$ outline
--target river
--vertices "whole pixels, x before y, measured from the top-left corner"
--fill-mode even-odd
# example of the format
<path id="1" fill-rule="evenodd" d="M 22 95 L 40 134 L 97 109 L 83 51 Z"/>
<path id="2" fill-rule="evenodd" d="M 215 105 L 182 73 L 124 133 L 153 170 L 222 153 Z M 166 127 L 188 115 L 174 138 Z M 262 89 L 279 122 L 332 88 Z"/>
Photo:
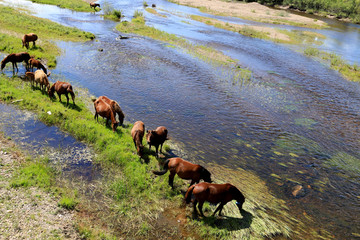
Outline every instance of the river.
<path id="1" fill-rule="evenodd" d="M 288 205 L 313 217 L 316 226 L 323 227 L 340 239 L 354 239 L 353 233 L 360 233 L 360 127 L 360 85 L 346 80 L 336 72 L 296 51 L 297 47 L 247 37 L 194 21 L 189 18 L 191 14 L 210 16 L 196 9 L 177 5 L 163 0 L 155 0 L 157 11 L 168 17 L 162 18 L 143 11 L 147 24 L 182 37 L 195 44 L 208 45 L 238 60 L 239 65 L 252 71 L 251 80 L 239 80 L 232 69 L 225 66 L 213 66 L 164 43 L 143 37 L 130 35 L 130 39 L 116 40 L 119 33 L 114 29 L 117 23 L 101 18 L 100 13 L 78 13 L 53 6 L 34 4 L 25 0 L 13 1 L 1 1 L 6 4 L 15 3 L 34 11 L 34 15 L 52 20 L 68 26 L 73 26 L 96 34 L 96 40 L 84 43 L 61 42 L 57 43 L 65 52 L 57 60 L 57 68 L 52 70 L 52 79 L 65 78 L 76 86 L 86 88 L 96 96 L 105 95 L 119 102 L 130 123 L 141 119 L 149 130 L 160 125 L 167 126 L 171 140 L 182 145 L 190 161 L 225 165 L 234 169 L 238 167 L 256 172 L 277 196 L 286 200 Z M 330 28 L 323 30 L 309 30 L 321 33 L 327 37 L 320 49 L 336 53 L 351 63 L 358 63 L 359 55 L 360 26 L 327 19 L 321 19 L 329 23 Z M 143 10 L 143 0 L 123 1 L 107 0 L 116 9 L 121 9 L 128 21 L 135 10 Z M 298 185 L 304 186 L 304 196 L 294 198 L 291 194 L 291 189 Z M 219 18 L 245 25 L 250 22 L 239 19 L 219 17 Z M 300 29 L 287 26 L 276 26 L 285 29 Z"/>

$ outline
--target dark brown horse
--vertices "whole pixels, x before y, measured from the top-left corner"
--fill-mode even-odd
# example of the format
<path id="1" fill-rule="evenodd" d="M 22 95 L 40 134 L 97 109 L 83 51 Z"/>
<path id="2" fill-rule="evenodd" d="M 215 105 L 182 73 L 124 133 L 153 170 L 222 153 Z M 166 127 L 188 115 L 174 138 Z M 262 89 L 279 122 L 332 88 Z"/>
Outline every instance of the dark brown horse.
<path id="1" fill-rule="evenodd" d="M 174 189 L 173 185 L 173 181 L 176 174 L 182 179 L 191 180 L 190 186 L 194 184 L 195 183 L 199 183 L 201 179 L 202 179 L 207 182 L 211 182 L 211 173 L 203 167 L 197 164 L 194 164 L 182 159 L 178 157 L 174 157 L 176 158 L 171 158 L 166 160 L 164 164 L 164 170 L 162 171 L 153 171 L 153 173 L 157 175 L 161 175 L 165 174 L 168 170 L 170 171 L 169 178 L 169 185 Z"/>
<path id="2" fill-rule="evenodd" d="M 14 53 L 10 54 L 4 58 L 1 62 L 1 72 L 5 66 L 8 62 L 11 62 L 13 66 L 13 73 L 15 70 L 15 66 L 18 72 L 17 62 L 22 62 L 23 60 L 26 64 L 26 69 L 28 69 L 28 62 L 30 58 L 30 57 L 29 53 L 25 52 L 20 52 L 22 53 Z"/>
<path id="3" fill-rule="evenodd" d="M 195 198 L 193 205 L 194 211 L 196 214 L 196 207 L 197 203 L 199 203 L 198 207 L 200 212 L 203 217 L 204 215 L 202 209 L 204 202 L 207 201 L 211 203 L 216 204 L 220 203 L 213 214 L 213 217 L 219 210 L 219 216 L 221 216 L 221 212 L 225 204 L 232 200 L 236 200 L 236 204 L 240 212 L 242 212 L 242 208 L 245 198 L 241 192 L 234 186 L 228 183 L 224 184 L 215 184 L 204 182 L 202 182 L 197 184 L 190 187 L 187 191 L 185 195 L 185 200 L 188 204 L 191 200 L 191 195 L 193 194 Z"/>
<path id="4" fill-rule="evenodd" d="M 117 102 L 105 96 L 101 96 L 97 99 L 101 99 L 107 103 L 114 108 L 113 109 L 115 116 L 114 116 L 116 119 L 116 113 L 118 116 L 120 125 L 122 126 L 123 125 L 124 117 L 125 117 L 124 113 L 123 113 L 121 108 Z"/>
<path id="5" fill-rule="evenodd" d="M 112 125 L 112 129 L 114 133 L 119 123 L 120 122 L 117 122 L 114 116 L 115 114 L 113 110 L 113 107 L 111 106 L 101 99 L 98 98 L 98 99 L 94 101 L 94 105 L 95 111 L 94 120 L 95 118 L 98 122 L 98 115 L 102 116 L 102 117 L 106 118 L 106 125 L 108 125 L 108 122 L 110 118 Z"/>
<path id="6" fill-rule="evenodd" d="M 151 146 L 154 145 L 156 149 L 156 154 L 158 157 L 158 148 L 160 144 L 160 154 L 162 151 L 162 147 L 165 140 L 168 140 L 167 136 L 168 132 L 165 126 L 160 126 L 155 130 L 148 130 L 146 134 L 146 138 L 147 142 L 149 145 L 149 150 L 151 150 Z"/>
<path id="7" fill-rule="evenodd" d="M 61 101 L 61 95 L 64 93 L 67 99 L 67 107 L 69 103 L 69 99 L 68 94 L 70 94 L 72 98 L 74 106 L 75 104 L 75 95 L 73 91 L 73 89 L 70 83 L 58 81 L 56 81 L 50 88 L 48 91 L 49 96 L 50 98 L 54 97 L 54 92 L 56 91 L 59 98 L 60 103 Z"/>
<path id="8" fill-rule="evenodd" d="M 90 7 L 94 8 L 94 11 L 96 7 L 99 7 L 100 9 L 100 4 L 91 2 L 90 5 Z"/>
<path id="9" fill-rule="evenodd" d="M 22 45 L 23 43 L 22 47 L 24 47 L 25 46 L 28 50 L 29 46 L 29 42 L 33 42 L 33 46 L 35 46 L 35 42 L 38 38 L 38 36 L 37 35 L 33 33 L 28 33 L 30 34 L 25 34 L 22 38 Z"/>
<path id="10" fill-rule="evenodd" d="M 141 159 L 143 155 L 143 151 L 144 147 L 142 143 L 143 138 L 145 130 L 145 126 L 143 122 L 142 121 L 139 121 L 135 122 L 133 127 L 131 131 L 131 133 L 135 147 L 136 147 L 138 155 L 139 155 Z"/>
<path id="11" fill-rule="evenodd" d="M 44 66 L 40 61 L 33 58 L 30 58 L 29 62 L 29 66 L 31 69 L 31 71 L 33 71 L 33 67 L 36 67 L 37 69 L 41 69 L 43 70 L 45 74 L 47 74 L 47 70 Z"/>

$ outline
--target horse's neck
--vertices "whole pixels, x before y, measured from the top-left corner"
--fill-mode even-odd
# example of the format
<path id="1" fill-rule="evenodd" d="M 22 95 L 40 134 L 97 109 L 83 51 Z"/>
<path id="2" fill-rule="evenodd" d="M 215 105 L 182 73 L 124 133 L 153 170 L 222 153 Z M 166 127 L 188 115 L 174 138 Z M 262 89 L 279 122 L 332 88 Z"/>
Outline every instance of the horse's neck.
<path id="1" fill-rule="evenodd" d="M 142 140 L 140 136 L 141 132 L 140 130 L 136 130 L 135 132 L 135 136 L 133 137 L 135 137 L 135 141 L 138 146 L 141 146 L 142 145 L 142 141 L 140 140 Z"/>

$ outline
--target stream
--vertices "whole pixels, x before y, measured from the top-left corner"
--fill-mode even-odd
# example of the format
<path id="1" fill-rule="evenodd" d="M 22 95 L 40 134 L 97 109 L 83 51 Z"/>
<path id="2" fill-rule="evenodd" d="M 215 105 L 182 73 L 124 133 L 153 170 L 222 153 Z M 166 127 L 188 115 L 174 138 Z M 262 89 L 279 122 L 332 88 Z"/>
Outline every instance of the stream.
<path id="1" fill-rule="evenodd" d="M 239 65 L 252 71 L 252 78 L 247 80 L 239 79 L 234 70 L 225 66 L 213 66 L 167 44 L 141 36 L 129 35 L 130 39 L 118 40 L 119 32 L 115 31 L 116 22 L 102 19 L 101 13 L 80 13 L 48 5 L 41 5 L 22 0 L 2 0 L 0 4 L 20 6 L 32 10 L 34 15 L 94 33 L 97 39 L 84 43 L 58 42 L 59 47 L 65 52 L 57 59 L 57 68 L 52 70 L 51 80 L 66 79 L 76 87 L 86 88 L 95 96 L 105 95 L 117 101 L 126 115 L 125 120 L 132 123 L 141 119 L 149 130 L 161 125 L 166 126 L 173 141 L 181 144 L 188 156 L 189 161 L 224 165 L 234 169 L 238 167 L 253 171 L 263 179 L 274 193 L 300 212 L 304 211 L 314 218 L 314 224 L 331 232 L 338 239 L 354 239 L 353 233 L 360 234 L 360 120 L 360 85 L 346 80 L 337 72 L 303 55 L 296 47 L 247 37 L 191 20 L 188 15 L 210 16 L 196 9 L 178 5 L 162 0 L 154 0 L 158 12 L 167 16 L 166 18 L 153 15 L 143 10 L 143 0 L 108 1 L 115 9 L 122 9 L 127 21 L 136 9 L 143 11 L 147 24 L 184 38 L 194 44 L 208 45 L 237 60 Z M 359 64 L 360 48 L 360 26 L 321 18 L 329 24 L 329 28 L 321 30 L 307 29 L 327 36 L 319 48 L 339 55 L 350 63 Z M 242 24 L 252 24 L 252 22 L 234 18 L 212 16 L 220 20 Z M 303 196 L 293 197 L 290 189 L 299 185 L 304 186 L 305 190 Z M 62 135 L 63 141 L 72 144 L 74 140 Z M 290 30 L 299 28 L 280 25 L 276 27 Z M 23 128 L 34 131 L 30 125 L 22 123 Z M 11 76 L 11 68 L 6 68 L 5 74 Z M 25 132 L 26 138 L 31 138 L 30 132 Z M 8 115 L 1 119 L 13 117 Z"/>

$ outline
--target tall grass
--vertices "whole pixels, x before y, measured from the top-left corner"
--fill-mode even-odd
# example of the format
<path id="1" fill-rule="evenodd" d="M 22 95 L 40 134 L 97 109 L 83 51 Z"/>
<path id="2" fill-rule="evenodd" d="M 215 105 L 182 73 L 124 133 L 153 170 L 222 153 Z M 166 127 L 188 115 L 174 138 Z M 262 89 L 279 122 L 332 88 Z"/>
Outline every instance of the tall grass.
<path id="1" fill-rule="evenodd" d="M 110 19 L 117 21 L 124 17 L 122 10 L 118 10 L 114 8 L 111 4 L 105 1 L 103 4 L 103 7 L 104 17 Z"/>

